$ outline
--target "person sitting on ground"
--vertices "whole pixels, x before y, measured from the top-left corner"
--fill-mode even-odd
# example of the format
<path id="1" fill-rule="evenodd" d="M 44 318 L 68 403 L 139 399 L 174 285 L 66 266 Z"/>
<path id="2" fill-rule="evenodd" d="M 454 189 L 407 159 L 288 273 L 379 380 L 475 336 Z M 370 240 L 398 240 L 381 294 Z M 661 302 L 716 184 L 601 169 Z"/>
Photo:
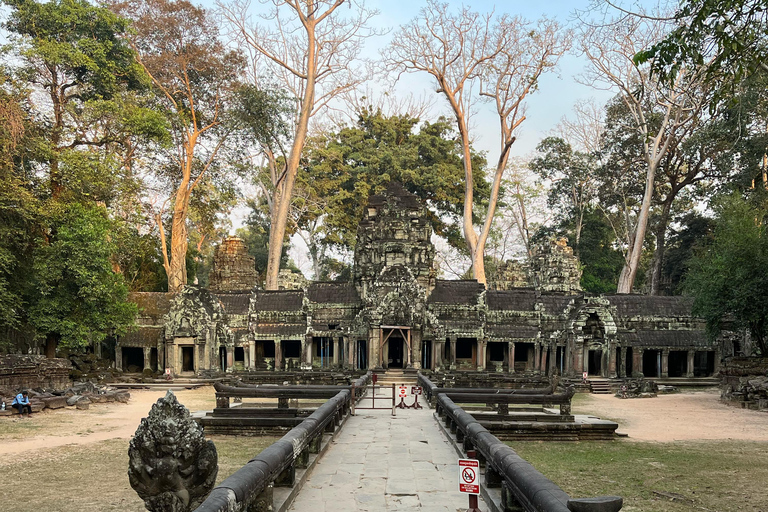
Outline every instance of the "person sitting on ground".
<path id="1" fill-rule="evenodd" d="M 19 412 L 19 416 L 22 417 L 25 408 L 28 411 L 28 417 L 31 413 L 31 407 L 28 396 L 28 390 L 24 390 L 16 396 L 12 404 L 13 407 L 17 408 Z"/>

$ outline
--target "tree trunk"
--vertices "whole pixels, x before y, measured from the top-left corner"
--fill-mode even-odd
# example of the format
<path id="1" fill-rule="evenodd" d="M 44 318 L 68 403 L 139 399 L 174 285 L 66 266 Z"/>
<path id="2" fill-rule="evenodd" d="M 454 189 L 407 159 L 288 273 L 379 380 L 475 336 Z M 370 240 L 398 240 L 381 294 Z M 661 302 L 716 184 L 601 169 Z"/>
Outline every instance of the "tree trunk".
<path id="1" fill-rule="evenodd" d="M 656 238 L 656 249 L 651 264 L 650 287 L 649 291 L 650 295 L 660 295 L 661 282 L 661 278 L 665 253 L 666 241 L 666 232 L 668 228 L 672 200 L 668 199 L 663 205 L 661 214 L 655 234 Z"/>
<path id="2" fill-rule="evenodd" d="M 308 45 L 307 60 L 307 81 L 293 143 L 286 165 L 286 170 L 281 193 L 277 193 L 280 187 L 276 187 L 274 206 L 276 212 L 274 216 L 270 229 L 267 270 L 265 278 L 265 290 L 278 290 L 278 277 L 291 202 L 294 185 L 308 130 L 308 122 L 314 106 L 314 96 L 315 88 L 317 51 L 315 45 L 314 24 L 307 24 Z"/>
<path id="3" fill-rule="evenodd" d="M 54 333 L 50 333 L 46 336 L 45 353 L 46 358 L 52 359 L 56 357 L 56 349 L 58 342 L 58 338 Z"/>
<path id="4" fill-rule="evenodd" d="M 653 191 L 656 167 L 656 162 L 648 163 L 648 168 L 646 177 L 645 190 L 641 207 L 628 256 L 619 278 L 617 293 L 631 293 L 633 287 L 642 253 L 649 215 Z"/>
<path id="5" fill-rule="evenodd" d="M 190 193 L 185 182 L 182 181 L 177 192 L 173 212 L 172 223 L 171 242 L 168 277 L 168 291 L 172 293 L 179 293 L 187 283 L 186 268 L 187 240 L 187 228 L 186 224 L 189 198 Z"/>

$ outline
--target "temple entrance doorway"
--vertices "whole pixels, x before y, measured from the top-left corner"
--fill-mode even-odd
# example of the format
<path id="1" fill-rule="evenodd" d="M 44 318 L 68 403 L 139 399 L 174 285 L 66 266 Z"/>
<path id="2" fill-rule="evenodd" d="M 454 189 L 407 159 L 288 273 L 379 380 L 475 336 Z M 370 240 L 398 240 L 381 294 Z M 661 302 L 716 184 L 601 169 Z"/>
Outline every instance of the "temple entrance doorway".
<path id="1" fill-rule="evenodd" d="M 588 350 L 588 374 L 594 376 L 600 376 L 602 373 L 602 350 Z"/>
<path id="2" fill-rule="evenodd" d="M 194 361 L 194 346 L 182 346 L 181 349 L 182 369 L 181 367 L 182 372 L 195 372 Z"/>
<path id="3" fill-rule="evenodd" d="M 397 326 L 381 326 L 381 352 L 384 365 L 385 368 L 405 368 L 411 365 L 410 353 L 411 342 L 411 332 L 409 327 Z"/>

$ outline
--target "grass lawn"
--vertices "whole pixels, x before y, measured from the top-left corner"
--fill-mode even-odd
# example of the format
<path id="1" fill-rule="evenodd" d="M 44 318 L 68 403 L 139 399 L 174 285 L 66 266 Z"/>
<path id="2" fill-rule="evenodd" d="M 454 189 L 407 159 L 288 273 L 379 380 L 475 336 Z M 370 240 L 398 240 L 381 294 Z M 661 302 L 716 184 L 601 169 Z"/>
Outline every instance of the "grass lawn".
<path id="1" fill-rule="evenodd" d="M 0 463 L 0 496 L 4 497 L 3 510 L 12 510 L 16 512 L 51 512 L 144 511 L 143 502 L 129 484 L 127 475 L 128 463 L 128 441 L 123 438 L 82 445 L 73 445 L 47 450 L 39 450 L 32 454 L 15 458 L 8 457 Z M 218 482 L 230 475 L 266 447 L 273 443 L 277 438 L 210 436 L 217 448 L 219 460 Z"/>
<path id="2" fill-rule="evenodd" d="M 516 442 L 509 443 L 519 454 L 573 497 L 588 497 L 602 495 L 620 495 L 624 497 L 624 512 L 670 512 L 700 510 L 707 511 L 768 511 L 768 494 L 764 491 L 768 478 L 768 442 L 716 441 L 657 443 L 616 440 L 618 441 L 565 443 L 557 442 L 538 443 Z"/>

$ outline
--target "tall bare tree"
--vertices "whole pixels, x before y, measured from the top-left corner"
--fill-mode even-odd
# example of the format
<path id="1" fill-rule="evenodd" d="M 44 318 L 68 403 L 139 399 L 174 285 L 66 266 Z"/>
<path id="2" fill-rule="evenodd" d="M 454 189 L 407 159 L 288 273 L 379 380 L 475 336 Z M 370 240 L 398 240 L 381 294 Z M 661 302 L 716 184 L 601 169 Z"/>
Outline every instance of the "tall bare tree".
<path id="1" fill-rule="evenodd" d="M 472 262 L 473 275 L 480 283 L 485 283 L 484 252 L 498 201 L 501 182 L 518 127 L 525 120 L 523 99 L 536 90 L 541 74 L 553 67 L 569 46 L 570 34 L 552 20 L 543 19 L 534 24 L 519 17 L 484 15 L 464 7 L 455 13 L 447 5 L 430 0 L 417 17 L 399 29 L 383 55 L 388 66 L 392 71 L 429 73 L 437 83 L 437 91 L 447 102 L 455 118 L 463 146 L 465 177 L 465 191 L 463 231 Z M 474 176 L 470 154 L 472 112 L 482 100 L 493 105 L 498 116 L 500 145 L 487 213 L 478 234 L 475 227 L 474 204 Z"/>
<path id="2" fill-rule="evenodd" d="M 652 45 L 663 37 L 667 27 L 664 22 L 650 16 L 634 16 L 626 15 L 599 25 L 585 24 L 580 35 L 580 48 L 591 64 L 582 77 L 583 82 L 594 87 L 616 91 L 629 113 L 629 123 L 624 129 L 640 138 L 642 146 L 642 156 L 645 166 L 645 179 L 644 192 L 639 211 L 628 231 L 628 246 L 617 289 L 618 293 L 631 293 L 642 254 L 654 192 L 654 185 L 658 168 L 675 141 L 694 123 L 705 105 L 706 99 L 699 93 L 700 73 L 695 69 L 682 69 L 671 83 L 660 83 L 649 75 L 650 63 L 639 65 L 632 59 L 639 51 Z"/>
<path id="3" fill-rule="evenodd" d="M 207 12 L 184 0 L 144 0 L 114 4 L 115 10 L 133 19 L 135 32 L 129 39 L 138 56 L 138 61 L 151 78 L 160 99 L 171 116 L 172 130 L 175 141 L 175 152 L 172 165 L 173 173 L 168 177 L 172 187 L 172 220 L 170 247 L 169 251 L 162 219 L 158 219 L 164 267 L 167 275 L 169 292 L 178 292 L 187 283 L 186 260 L 188 241 L 188 228 L 187 223 L 192 193 L 212 166 L 229 134 L 223 128 L 223 119 L 227 98 L 235 89 L 244 62 L 239 54 L 227 49 L 218 38 L 218 31 Z"/>
<path id="4" fill-rule="evenodd" d="M 354 0 L 259 0 L 265 7 L 264 13 L 254 21 L 251 0 L 236 0 L 218 4 L 234 40 L 249 56 L 249 76 L 253 83 L 261 83 L 264 79 L 275 80 L 295 98 L 296 105 L 292 139 L 286 148 L 269 148 L 265 153 L 271 172 L 270 220 L 271 224 L 265 289 L 277 290 L 277 279 L 296 178 L 302 152 L 309 132 L 310 120 L 316 113 L 327 108 L 334 99 L 358 86 L 367 76 L 358 59 L 363 41 L 376 32 L 368 27 L 368 22 L 377 12 L 366 9 L 362 3 Z M 340 9 L 345 4 L 348 9 Z"/>

